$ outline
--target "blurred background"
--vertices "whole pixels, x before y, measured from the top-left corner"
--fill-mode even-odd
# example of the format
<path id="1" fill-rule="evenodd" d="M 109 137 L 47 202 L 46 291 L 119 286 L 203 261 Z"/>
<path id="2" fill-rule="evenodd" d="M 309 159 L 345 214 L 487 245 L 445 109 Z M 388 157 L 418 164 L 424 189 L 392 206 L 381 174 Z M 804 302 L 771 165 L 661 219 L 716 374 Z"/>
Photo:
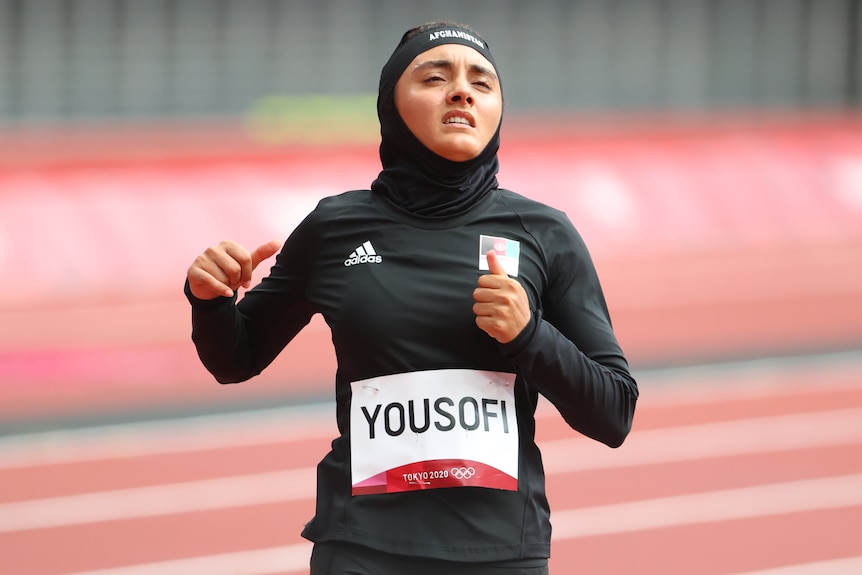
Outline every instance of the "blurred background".
<path id="1" fill-rule="evenodd" d="M 697 377 L 659 377 L 666 369 L 760 361 L 848 365 L 858 377 L 862 342 L 862 2 L 854 0 L 442 0 L 0 0 L 0 356 L 0 438 L 124 422 L 149 421 L 326 402 L 332 391 L 334 357 L 325 324 L 314 321 L 260 378 L 240 386 L 218 386 L 199 364 L 190 340 L 189 308 L 181 291 L 187 267 L 204 248 L 228 237 L 251 247 L 270 239 L 283 239 L 322 196 L 369 186 L 379 170 L 375 101 L 380 69 L 407 27 L 435 19 L 466 21 L 487 38 L 499 67 L 506 100 L 500 185 L 565 210 L 587 241 L 602 279 L 616 331 L 645 393 L 670 383 L 680 392 L 698 384 Z"/>
<path id="2" fill-rule="evenodd" d="M 328 394 L 333 359 L 325 329 L 315 324 L 252 389 L 239 393 L 221 391 L 196 364 L 181 287 L 187 266 L 206 246 L 228 237 L 247 244 L 285 237 L 321 196 L 370 185 L 378 170 L 375 100 L 380 68 L 407 27 L 436 18 L 468 21 L 488 38 L 500 67 L 506 101 L 500 184 L 565 210 L 588 242 L 603 278 L 617 329 L 634 367 L 853 349 L 862 341 L 860 240 L 862 236 L 862 54 L 860 2 L 852 0 L 724 0 L 396 2 L 392 1 L 208 0 L 0 0 L 0 351 L 4 427 L 47 423 L 72 410 L 107 417 L 129 407 L 199 407 Z"/>

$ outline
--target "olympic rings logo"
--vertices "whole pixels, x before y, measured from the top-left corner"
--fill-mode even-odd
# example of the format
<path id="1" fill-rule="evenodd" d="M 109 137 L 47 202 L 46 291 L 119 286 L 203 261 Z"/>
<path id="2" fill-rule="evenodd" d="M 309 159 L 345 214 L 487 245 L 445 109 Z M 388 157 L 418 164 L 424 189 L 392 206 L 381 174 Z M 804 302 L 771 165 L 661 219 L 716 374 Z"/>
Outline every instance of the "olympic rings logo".
<path id="1" fill-rule="evenodd" d="M 455 478 L 460 480 L 465 479 L 469 479 L 473 477 L 476 472 L 473 466 L 469 467 L 453 467 L 450 471 L 451 475 Z"/>

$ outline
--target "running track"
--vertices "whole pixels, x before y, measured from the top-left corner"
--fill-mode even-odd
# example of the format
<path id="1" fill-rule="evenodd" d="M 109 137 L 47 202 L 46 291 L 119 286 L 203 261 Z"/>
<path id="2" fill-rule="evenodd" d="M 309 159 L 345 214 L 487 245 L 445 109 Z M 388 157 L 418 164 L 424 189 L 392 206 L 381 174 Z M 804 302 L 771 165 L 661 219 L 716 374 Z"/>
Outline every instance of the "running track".
<path id="1" fill-rule="evenodd" d="M 643 395 L 632 434 L 621 449 L 612 450 L 573 434 L 547 405 L 539 411 L 540 438 L 546 460 L 554 527 L 552 570 L 555 574 L 585 573 L 798 575 L 861 573 L 862 563 L 862 354 L 852 353 L 811 358 L 638 373 Z M 314 466 L 332 439 L 331 405 L 287 408 L 0 438 L 0 572 L 11 575 L 213 575 L 298 574 L 306 571 L 309 546 L 298 534 L 313 510 Z"/>
<path id="2" fill-rule="evenodd" d="M 320 355 L 327 335 L 313 326 L 252 386 L 219 388 L 202 371 L 188 340 L 188 309 L 176 290 L 191 251 L 175 249 L 181 263 L 158 261 L 167 252 L 147 246 L 129 261 L 171 288 L 165 305 L 151 296 L 82 307 L 18 305 L 59 273 L 66 290 L 68 269 L 49 265 L 45 281 L 19 281 L 32 258 L 6 261 L 12 305 L 0 305 L 0 420 L 13 434 L 0 437 L 0 575 L 225 575 L 306 572 L 309 547 L 298 535 L 313 509 L 314 468 L 333 435 L 331 406 L 257 411 L 23 435 L 28 418 L 62 428 L 63 415 L 177 405 L 230 404 L 242 397 L 281 397 L 272 390 L 320 391 L 320 369 L 332 365 L 332 355 Z M 575 435 L 547 407 L 540 412 L 540 438 L 546 461 L 554 527 L 553 574 L 586 573 L 784 575 L 862 574 L 862 352 L 812 358 L 636 373 L 643 393 L 632 435 L 620 450 L 611 450 Z M 589 162 L 614 153 L 621 178 L 630 172 L 649 176 L 631 189 L 652 189 L 643 207 L 656 208 L 633 223 L 652 223 L 645 237 L 678 241 L 673 233 L 732 232 L 754 241 L 735 251 L 681 251 L 659 266 L 619 234 L 625 262 L 601 253 L 598 262 L 620 338 L 633 364 L 856 348 L 862 333 L 858 177 L 859 131 L 843 118 L 838 126 L 766 134 L 765 145 L 752 145 L 751 136 L 660 141 L 580 144 L 550 161 L 545 150 L 535 150 L 530 175 L 541 160 L 565 166 L 565 157 L 590 160 L 570 175 L 606 187 L 608 174 Z M 682 151 L 699 161 L 676 162 L 691 169 L 673 176 L 705 185 L 680 185 L 651 170 Z M 720 186 L 710 210 L 698 211 L 687 195 L 664 197 L 666 190 L 707 190 Z M 33 253 L 49 253 L 62 243 L 31 231 L 29 209 L 21 227 L 5 205 L 9 228 L 49 242 Z M 152 173 L 146 169 L 135 178 L 124 176 L 124 186 L 144 184 L 150 209 Z M 139 247 L 137 243 L 106 242 L 95 225 L 96 248 Z M 127 277 L 111 267 L 112 276 L 81 285 L 116 288 L 106 280 Z M 726 180 L 732 174 L 768 178 L 755 185 Z M 86 193 L 72 196 L 65 199 L 87 212 Z M 720 157 L 735 169 L 713 171 Z M 77 220 L 62 208 L 57 222 Z M 592 205 L 598 215 L 620 212 Z M 297 369 L 296 356 L 314 369 Z M 789 163 L 799 172 L 784 178 Z M 133 226 L 127 237 L 142 238 Z M 518 189 L 518 173 L 508 176 Z M 774 198 L 764 191 L 784 190 Z"/>

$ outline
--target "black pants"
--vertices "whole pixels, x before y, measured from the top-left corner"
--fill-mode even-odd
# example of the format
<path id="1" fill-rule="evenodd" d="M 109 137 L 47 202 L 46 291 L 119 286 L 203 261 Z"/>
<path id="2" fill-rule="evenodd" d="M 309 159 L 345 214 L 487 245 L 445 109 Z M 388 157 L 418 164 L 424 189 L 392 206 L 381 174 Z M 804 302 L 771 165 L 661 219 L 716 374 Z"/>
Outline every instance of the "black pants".
<path id="1" fill-rule="evenodd" d="M 310 563 L 311 567 L 310 575 L 496 575 L 548 575 L 547 559 L 539 559 L 489 563 L 465 563 L 388 554 L 356 545 L 336 542 L 314 544 Z"/>

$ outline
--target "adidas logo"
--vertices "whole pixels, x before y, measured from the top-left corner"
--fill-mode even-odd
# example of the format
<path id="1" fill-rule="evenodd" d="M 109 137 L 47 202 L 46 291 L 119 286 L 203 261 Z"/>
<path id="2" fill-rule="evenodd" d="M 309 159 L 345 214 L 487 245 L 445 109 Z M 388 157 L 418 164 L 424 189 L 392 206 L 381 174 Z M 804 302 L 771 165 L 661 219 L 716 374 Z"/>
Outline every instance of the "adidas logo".
<path id="1" fill-rule="evenodd" d="M 368 263 L 374 263 L 378 264 L 382 262 L 382 257 L 376 253 L 370 241 L 366 241 L 352 252 L 344 262 L 345 268 L 354 265 Z"/>

